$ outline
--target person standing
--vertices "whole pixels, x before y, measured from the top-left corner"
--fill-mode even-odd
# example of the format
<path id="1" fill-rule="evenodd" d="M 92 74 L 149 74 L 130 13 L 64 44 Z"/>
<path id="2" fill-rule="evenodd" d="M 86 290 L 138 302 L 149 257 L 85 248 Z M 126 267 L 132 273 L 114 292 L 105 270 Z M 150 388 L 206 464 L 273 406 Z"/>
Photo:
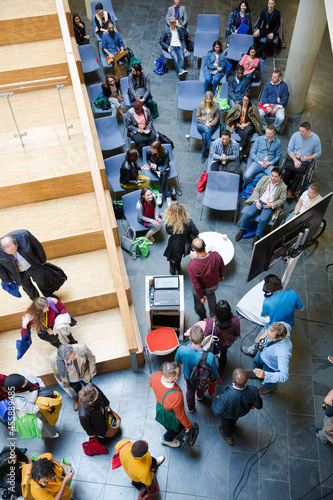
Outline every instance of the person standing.
<path id="1" fill-rule="evenodd" d="M 38 457 L 37 461 L 33 463 L 31 470 L 31 475 L 30 484 L 31 494 L 34 500 L 50 500 L 53 498 L 57 500 L 70 500 L 72 491 L 68 486 L 68 482 L 72 480 L 74 473 L 73 467 L 62 462 L 61 464 L 53 460 L 53 455 L 50 453 L 44 453 Z"/>
<path id="2" fill-rule="evenodd" d="M 183 373 L 187 388 L 186 396 L 187 404 L 187 408 L 190 413 L 194 412 L 195 408 L 195 396 L 198 401 L 202 401 L 204 395 L 204 391 L 195 388 L 190 381 L 191 373 L 193 368 L 201 359 L 204 350 L 202 347 L 202 342 L 204 338 L 204 333 L 202 329 L 199 325 L 193 325 L 190 331 L 190 335 L 191 345 L 187 346 L 181 345 L 176 352 L 175 362 L 183 364 Z M 206 363 L 210 366 L 216 381 L 219 381 L 220 379 L 216 366 L 215 357 L 212 352 L 208 352 Z"/>
<path id="3" fill-rule="evenodd" d="M 265 51 L 268 47 L 273 41 L 276 34 L 280 26 L 281 20 L 280 12 L 275 8 L 276 0 L 268 0 L 268 7 L 262 10 L 260 17 L 254 28 L 255 28 L 254 34 L 255 42 L 256 47 L 258 47 L 257 52 L 258 57 L 262 57 L 262 59 L 266 59 L 266 53 Z M 265 37 L 266 38 L 265 42 L 261 43 L 260 39 Z"/>
<path id="4" fill-rule="evenodd" d="M 191 243 L 194 238 L 198 236 L 199 232 L 193 221 L 189 216 L 184 206 L 177 202 L 172 202 L 167 208 L 164 214 L 165 228 L 166 231 L 170 236 L 164 255 L 170 263 L 170 275 L 180 274 L 181 260 L 183 256 L 189 255 L 191 248 Z"/>
<path id="5" fill-rule="evenodd" d="M 115 447 L 116 450 L 119 455 L 120 461 L 125 471 L 132 481 L 132 485 L 139 490 L 144 486 L 148 487 L 152 484 L 157 468 L 164 462 L 165 458 L 163 455 L 157 458 L 152 457 L 148 450 L 148 443 L 142 440 L 136 441 L 133 443 L 125 439 L 118 442 Z"/>
<path id="6" fill-rule="evenodd" d="M 227 386 L 221 395 L 216 396 L 213 401 L 211 407 L 212 410 L 215 415 L 219 415 L 221 419 L 221 425 L 219 429 L 221 437 L 231 446 L 235 443 L 233 436 L 235 426 L 238 419 L 246 415 L 250 410 L 254 409 L 261 410 L 263 403 L 256 386 L 246 385 L 247 379 L 246 373 L 240 368 L 238 368 L 233 371 L 233 382 L 231 386 Z"/>
<path id="7" fill-rule="evenodd" d="M 224 280 L 225 265 L 222 258 L 219 253 L 215 251 L 207 252 L 205 242 L 200 238 L 195 238 L 192 243 L 192 250 L 196 253 L 196 257 L 191 260 L 188 265 L 188 269 L 193 288 L 194 308 L 201 320 L 205 320 L 207 316 L 204 304 L 208 301 L 210 315 L 213 316 L 215 312 L 216 300 L 215 292 L 218 288 L 218 284 Z"/>
<path id="8" fill-rule="evenodd" d="M 189 37 L 188 36 L 187 29 L 188 21 L 188 17 L 185 6 L 181 6 L 180 4 L 180 0 L 174 0 L 174 5 L 169 7 L 166 16 L 166 23 L 169 27 L 169 21 L 170 17 L 174 17 L 176 22 L 176 26 L 181 29 L 183 29 L 185 38 Z"/>
<path id="9" fill-rule="evenodd" d="M 149 381 L 149 385 L 153 390 L 157 401 L 165 410 L 173 412 L 179 423 L 175 422 L 174 428 L 166 428 L 166 432 L 160 439 L 161 443 L 172 448 L 180 447 L 181 443 L 176 437 L 178 436 L 183 429 L 189 430 L 191 427 L 191 422 L 188 418 L 185 412 L 184 405 L 183 393 L 177 382 L 179 377 L 180 369 L 178 362 L 167 362 L 163 364 L 162 371 L 158 371 L 153 374 Z"/>

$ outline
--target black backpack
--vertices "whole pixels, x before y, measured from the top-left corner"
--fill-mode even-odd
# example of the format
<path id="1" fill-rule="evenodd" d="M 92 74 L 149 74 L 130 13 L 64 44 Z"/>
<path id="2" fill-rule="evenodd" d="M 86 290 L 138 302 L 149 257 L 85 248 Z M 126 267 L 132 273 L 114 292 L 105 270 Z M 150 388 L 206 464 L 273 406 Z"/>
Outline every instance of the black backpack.
<path id="1" fill-rule="evenodd" d="M 207 391 L 216 380 L 216 378 L 211 367 L 207 362 L 208 352 L 204 351 L 200 360 L 196 365 L 192 368 L 190 376 L 190 384 L 197 389 L 203 391 Z"/>

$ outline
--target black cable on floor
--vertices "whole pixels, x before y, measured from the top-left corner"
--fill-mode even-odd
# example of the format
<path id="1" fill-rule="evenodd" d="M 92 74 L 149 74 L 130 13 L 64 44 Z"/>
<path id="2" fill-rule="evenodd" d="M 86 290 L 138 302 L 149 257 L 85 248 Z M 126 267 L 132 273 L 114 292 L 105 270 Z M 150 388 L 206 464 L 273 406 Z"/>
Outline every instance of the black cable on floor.
<path id="1" fill-rule="evenodd" d="M 326 479 L 319 483 L 314 486 L 311 490 L 297 500 L 301 500 L 311 493 L 312 491 L 327 481 L 333 474 L 333 471 Z M 320 500 L 327 497 L 328 496 L 333 492 L 333 490 L 332 490 L 323 496 L 317 498 L 316 500 Z"/>

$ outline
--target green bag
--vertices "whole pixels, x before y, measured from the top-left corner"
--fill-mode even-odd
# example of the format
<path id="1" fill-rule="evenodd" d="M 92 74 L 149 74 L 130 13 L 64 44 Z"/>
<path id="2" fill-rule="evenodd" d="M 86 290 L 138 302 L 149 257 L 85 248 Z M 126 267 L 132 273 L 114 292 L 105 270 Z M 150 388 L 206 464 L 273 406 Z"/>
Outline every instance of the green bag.
<path id="1" fill-rule="evenodd" d="M 98 109 L 106 110 L 111 109 L 111 105 L 109 101 L 104 97 L 103 92 L 100 92 L 98 96 L 95 100 L 94 102 L 94 106 Z"/>
<path id="2" fill-rule="evenodd" d="M 176 389 L 169 389 L 171 390 L 167 391 L 162 400 L 162 406 L 161 404 L 157 402 L 156 405 L 156 413 L 155 420 L 165 427 L 167 429 L 171 429 L 175 431 L 179 431 L 179 421 L 176 416 L 174 411 L 170 410 L 166 410 L 163 406 L 164 400 L 167 395 L 171 392 L 176 391 Z"/>
<path id="3" fill-rule="evenodd" d="M 230 104 L 229 106 L 228 99 L 226 98 L 222 99 L 220 98 L 216 98 L 217 103 L 220 107 L 222 111 L 228 111 L 230 108 Z"/>
<path id="4" fill-rule="evenodd" d="M 153 185 L 155 186 L 149 186 L 149 187 L 155 196 L 156 197 L 157 197 L 159 193 L 159 189 L 158 185 Z"/>
<path id="5" fill-rule="evenodd" d="M 133 54 L 133 56 L 131 58 L 129 66 L 129 71 L 131 71 L 132 67 L 132 65 L 137 63 L 140 64 L 141 64 L 141 59 L 136 58 Z"/>
<path id="6" fill-rule="evenodd" d="M 157 102 L 155 101 L 153 101 L 151 105 L 149 107 L 151 114 L 153 119 L 157 118 L 159 115 Z"/>
<path id="7" fill-rule="evenodd" d="M 20 435 L 22 439 L 31 439 L 37 437 L 42 440 L 42 435 L 40 430 L 37 424 L 37 414 L 27 414 L 20 419 L 17 416 L 16 412 L 15 410 L 16 419 L 14 423 L 15 429 Z"/>
<path id="8" fill-rule="evenodd" d="M 139 237 L 135 239 L 130 248 L 129 251 L 130 256 L 134 258 L 134 260 L 138 257 L 139 253 L 145 260 L 148 256 L 149 252 L 149 243 L 147 238 L 143 237 Z"/>

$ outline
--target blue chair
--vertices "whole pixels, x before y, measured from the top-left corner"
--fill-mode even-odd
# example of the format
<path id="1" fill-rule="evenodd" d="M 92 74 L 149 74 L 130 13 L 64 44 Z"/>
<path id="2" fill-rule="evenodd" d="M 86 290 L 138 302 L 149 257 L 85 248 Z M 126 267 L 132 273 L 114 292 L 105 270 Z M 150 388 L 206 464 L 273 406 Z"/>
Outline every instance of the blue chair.
<path id="1" fill-rule="evenodd" d="M 102 43 L 100 43 L 99 46 L 99 50 L 100 60 L 104 68 L 111 68 L 114 66 L 112 65 L 109 66 L 106 59 L 106 56 L 102 48 Z M 123 61 L 119 61 L 119 66 L 123 65 L 124 63 Z"/>
<path id="2" fill-rule="evenodd" d="M 193 111 L 190 130 L 189 137 L 198 140 L 202 140 L 202 136 L 201 135 L 198 131 L 197 129 L 197 125 L 196 114 L 197 109 L 196 107 Z M 220 119 L 217 126 L 217 127 L 212 136 L 212 141 L 219 138 L 220 136 Z M 189 151 L 190 143 L 190 139 L 189 142 L 188 149 Z"/>
<path id="3" fill-rule="evenodd" d="M 104 151 L 110 151 L 121 147 L 125 145 L 123 138 L 120 132 L 116 117 L 110 116 L 95 119 L 95 123 L 100 144 L 101 150 Z"/>
<path id="4" fill-rule="evenodd" d="M 204 82 L 196 81 L 180 81 L 178 89 L 178 110 L 191 111 L 202 101 L 204 94 Z"/>
<path id="5" fill-rule="evenodd" d="M 275 57 L 276 56 L 279 49 L 279 44 L 280 36 L 278 32 L 275 35 L 273 40 L 272 43 L 274 47 L 273 52 L 273 57 Z M 284 27 L 282 17 L 280 20 L 280 25 L 279 32 L 281 29 L 281 34 L 283 40 L 284 38 Z M 260 42 L 263 43 L 266 41 L 266 37 L 262 37 L 261 39 L 260 37 Z"/>
<path id="6" fill-rule="evenodd" d="M 97 108 L 94 106 L 94 102 L 98 95 L 102 92 L 101 83 L 97 83 L 90 86 L 89 87 L 89 92 L 90 96 L 91 106 L 95 115 L 97 116 L 110 115 L 112 110 L 111 109 L 105 110 Z"/>
<path id="7" fill-rule="evenodd" d="M 119 182 L 120 178 L 120 170 L 121 166 L 125 159 L 127 153 L 121 153 L 121 154 L 113 156 L 109 158 L 104 161 L 109 188 L 111 188 L 114 193 L 127 191 L 123 188 L 122 188 Z"/>
<path id="8" fill-rule="evenodd" d="M 229 15 L 227 27 L 228 30 L 229 24 L 230 24 L 233 13 L 231 12 Z M 225 38 L 226 40 L 230 38 L 230 35 L 227 35 L 226 33 Z M 227 34 L 227 29 L 226 32 Z"/>
<path id="9" fill-rule="evenodd" d="M 263 76 L 264 65 L 264 61 L 263 59 L 259 59 L 260 68 L 261 76 L 260 81 L 258 82 L 252 82 L 251 84 L 251 88 L 259 87 L 260 88 L 262 84 Z M 259 95 L 260 93 L 262 91 L 259 91 Z"/>
<path id="10" fill-rule="evenodd" d="M 137 217 L 138 211 L 137 213 L 136 205 L 140 198 L 141 190 L 136 190 L 122 196 L 124 215 L 129 225 L 133 227 L 136 232 L 147 231 L 147 227 L 146 229 L 145 226 L 138 222 Z"/>
<path id="11" fill-rule="evenodd" d="M 227 211 L 234 210 L 234 223 L 236 223 L 238 212 L 239 200 L 238 196 L 240 176 L 239 175 L 227 172 L 222 172 L 208 171 L 208 177 L 200 218 L 202 218 L 203 207 L 205 206 L 209 208 L 221 211 Z"/>
<path id="12" fill-rule="evenodd" d="M 211 51 L 214 41 L 218 39 L 218 32 L 213 31 L 215 32 L 200 32 L 195 34 L 194 49 L 193 53 L 194 57 L 201 58 L 205 57 L 207 54 L 210 49 Z"/>
<path id="13" fill-rule="evenodd" d="M 249 47 L 254 44 L 254 38 L 252 35 L 248 35 L 232 34 L 230 37 L 230 41 L 228 49 L 226 56 L 227 59 L 235 61 L 240 61 L 242 55 L 248 51 Z"/>
<path id="14" fill-rule="evenodd" d="M 78 46 L 82 67 L 82 70 L 84 74 L 89 73 L 96 71 L 98 71 L 100 68 L 97 62 L 96 61 L 92 46 L 90 44 L 84 45 Z"/>
<path id="15" fill-rule="evenodd" d="M 128 77 L 122 77 L 120 81 L 121 86 L 124 97 L 124 103 L 127 107 L 131 107 L 131 105 L 128 94 L 128 90 L 129 86 L 128 81 Z"/>
<path id="16" fill-rule="evenodd" d="M 236 131 L 233 131 L 231 135 L 232 138 L 238 142 L 242 141 L 239 135 Z M 259 137 L 258 133 L 255 132 L 250 138 L 249 140 L 251 143 L 254 142 Z"/>
<path id="17" fill-rule="evenodd" d="M 216 32 L 218 36 L 214 39 L 218 39 L 219 35 L 220 27 L 220 15 L 208 14 L 199 14 L 197 18 L 197 22 L 196 33 L 209 32 Z"/>
<path id="18" fill-rule="evenodd" d="M 167 60 L 172 60 L 173 62 L 173 59 L 169 52 L 164 50 L 165 49 L 162 49 L 163 57 Z M 185 59 L 191 56 L 190 52 L 188 52 L 187 49 L 184 55 L 184 57 Z"/>
<path id="19" fill-rule="evenodd" d="M 112 4 L 112 1 L 110 0 L 102 0 L 103 10 L 108 12 L 110 15 L 112 20 L 116 22 L 118 19 L 115 14 Z M 95 6 L 98 2 L 99 4 L 99 0 L 97 1 L 92 1 L 90 5 L 91 5 L 92 19 L 96 15 Z"/>
<path id="20" fill-rule="evenodd" d="M 172 148 L 170 144 L 163 144 L 162 146 L 166 149 L 168 150 L 169 154 L 170 161 L 169 166 L 169 171 L 168 180 L 170 179 L 177 178 L 177 185 L 178 183 L 178 173 L 175 166 L 173 155 Z M 158 178 L 150 171 L 152 170 L 144 170 L 143 173 L 147 176 L 153 181 L 158 181 Z M 146 156 L 147 152 L 147 150 L 151 147 L 149 146 L 145 146 L 142 150 L 142 161 L 144 166 L 147 162 Z"/>
<path id="21" fill-rule="evenodd" d="M 96 38 L 97 43 L 100 43 L 102 39 L 101 38 L 97 32 L 95 31 L 96 29 L 96 25 L 95 16 L 93 13 L 92 24 L 93 30 L 95 38 Z"/>

